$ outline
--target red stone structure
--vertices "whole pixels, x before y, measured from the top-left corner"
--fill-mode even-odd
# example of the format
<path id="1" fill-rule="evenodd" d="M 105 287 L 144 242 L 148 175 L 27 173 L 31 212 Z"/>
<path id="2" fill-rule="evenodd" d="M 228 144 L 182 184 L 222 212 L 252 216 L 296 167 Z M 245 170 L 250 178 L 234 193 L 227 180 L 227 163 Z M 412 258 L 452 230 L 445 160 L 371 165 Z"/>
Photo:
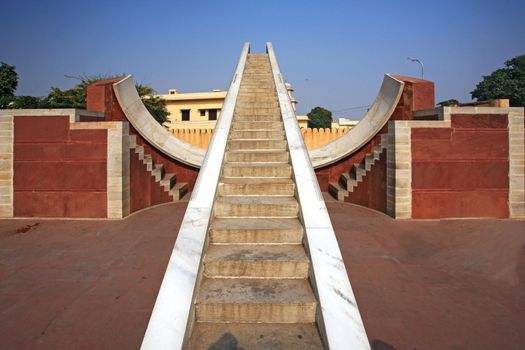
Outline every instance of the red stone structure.
<path id="1" fill-rule="evenodd" d="M 517 218 L 524 217 L 524 108 L 481 107 L 454 107 L 434 108 L 434 82 L 407 77 L 393 76 L 405 83 L 402 95 L 387 125 L 365 145 L 345 158 L 315 171 L 322 191 L 328 191 L 331 184 L 354 178 L 352 190 L 342 199 L 401 218 L 429 219 L 455 217 L 478 217 Z M 0 217 L 50 217 L 119 218 L 141 209 L 178 199 L 193 188 L 199 169 L 171 158 L 150 144 L 131 126 L 117 100 L 112 86 L 119 78 L 92 83 L 88 88 L 87 111 L 71 109 L 53 110 L 0 110 L 0 122 L 3 132 L 0 136 L 0 146 L 3 153 L 0 193 L 5 200 L 0 205 Z"/>

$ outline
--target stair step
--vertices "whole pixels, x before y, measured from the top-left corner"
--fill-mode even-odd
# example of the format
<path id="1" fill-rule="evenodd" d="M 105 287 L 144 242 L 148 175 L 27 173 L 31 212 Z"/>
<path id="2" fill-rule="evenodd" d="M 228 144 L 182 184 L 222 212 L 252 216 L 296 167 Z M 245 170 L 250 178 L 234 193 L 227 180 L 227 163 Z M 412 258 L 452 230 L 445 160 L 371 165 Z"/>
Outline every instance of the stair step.
<path id="1" fill-rule="evenodd" d="M 155 181 L 159 182 L 165 175 L 165 168 L 163 164 L 155 164 L 151 173 L 155 178 Z"/>
<path id="2" fill-rule="evenodd" d="M 260 195 L 269 196 L 294 196 L 295 184 L 290 178 L 272 178 L 274 177 L 266 178 L 234 178 L 222 177 L 218 186 L 218 192 L 220 196 L 262 196 Z"/>
<path id="3" fill-rule="evenodd" d="M 272 104 L 276 101 L 276 97 L 262 96 L 246 96 L 242 97 L 238 97 L 236 105 L 248 103 L 264 104 L 268 103 Z"/>
<path id="4" fill-rule="evenodd" d="M 210 242 L 213 244 L 249 244 L 272 243 L 276 244 L 283 243 L 297 244 L 302 242 L 304 229 L 300 222 L 297 218 L 290 219 L 282 218 L 237 219 L 225 218 L 218 218 L 213 220 L 210 230 Z"/>
<path id="5" fill-rule="evenodd" d="M 261 218 L 266 217 L 281 217 L 290 218 L 297 217 L 299 206 L 295 198 L 291 197 L 267 197 L 263 196 L 257 197 L 251 197 L 219 196 L 216 200 L 214 210 L 215 215 L 218 217 L 257 217 Z"/>
<path id="6" fill-rule="evenodd" d="M 176 183 L 169 191 L 170 195 L 172 196 L 174 201 L 178 201 L 184 197 L 188 192 L 189 191 L 189 187 L 188 183 Z"/>
<path id="7" fill-rule="evenodd" d="M 214 278 L 203 278 L 196 298 L 195 313 L 197 322 L 212 322 L 267 323 L 311 323 L 315 322 L 317 303 L 310 286 L 306 280 L 300 279 L 268 279 Z"/>
<path id="8" fill-rule="evenodd" d="M 164 186 L 165 190 L 168 191 L 173 187 L 176 181 L 176 174 L 172 173 L 166 173 L 160 182 L 160 185 Z"/>
<path id="9" fill-rule="evenodd" d="M 275 99 L 270 99 L 268 100 L 263 102 L 255 101 L 257 102 L 247 101 L 237 101 L 236 103 L 236 107 L 239 108 L 279 108 L 279 104 L 277 100 Z"/>
<path id="10" fill-rule="evenodd" d="M 243 121 L 280 121 L 282 120 L 280 112 L 271 115 L 251 114 L 241 114 L 239 115 L 238 113 L 234 114 L 233 120 L 234 122 Z"/>
<path id="11" fill-rule="evenodd" d="M 292 245 L 287 244 L 281 245 L 251 245 L 211 245 L 209 246 L 204 259 L 204 273 L 206 277 L 215 278 L 222 277 L 255 278 L 298 278 L 305 279 L 308 277 L 309 261 L 302 244 Z"/>
<path id="12" fill-rule="evenodd" d="M 329 183 L 329 186 L 328 191 L 333 197 L 339 201 L 344 201 L 345 199 L 349 194 L 349 192 L 347 191 L 337 183 Z"/>
<path id="13" fill-rule="evenodd" d="M 230 139 L 249 138 L 247 139 L 256 138 L 261 138 L 280 139 L 284 139 L 285 134 L 283 130 L 271 130 L 261 129 L 257 130 L 251 129 L 253 130 L 234 130 L 230 132 Z"/>
<path id="14" fill-rule="evenodd" d="M 350 173 L 342 173 L 340 176 L 339 185 L 345 190 L 349 192 L 353 192 L 353 188 L 357 186 L 358 182 L 356 179 L 351 177 Z"/>
<path id="15" fill-rule="evenodd" d="M 291 175 L 291 166 L 287 163 L 271 163 L 227 163 L 223 165 L 222 175 L 226 177 L 272 177 L 289 178 Z"/>
<path id="16" fill-rule="evenodd" d="M 239 350 L 243 349 L 248 350 L 288 350 L 292 349 L 311 350 L 321 350 L 323 347 L 318 330 L 314 323 L 282 324 L 240 323 L 202 323 L 198 322 L 194 325 L 193 332 L 188 343 L 187 350 L 194 350 L 206 349 L 210 350 L 231 349 Z"/>
<path id="17" fill-rule="evenodd" d="M 236 130 L 257 129 L 271 129 L 284 130 L 283 121 L 232 121 L 232 130 Z"/>
<path id="18" fill-rule="evenodd" d="M 272 139 L 266 139 L 240 139 L 230 140 L 228 143 L 228 150 L 252 149 L 281 149 L 285 150 L 288 143 L 284 140 Z"/>
<path id="19" fill-rule="evenodd" d="M 255 163 L 278 162 L 289 162 L 289 152 L 281 150 L 237 150 L 233 151 L 228 151 L 226 154 L 226 162 L 248 162 Z"/>

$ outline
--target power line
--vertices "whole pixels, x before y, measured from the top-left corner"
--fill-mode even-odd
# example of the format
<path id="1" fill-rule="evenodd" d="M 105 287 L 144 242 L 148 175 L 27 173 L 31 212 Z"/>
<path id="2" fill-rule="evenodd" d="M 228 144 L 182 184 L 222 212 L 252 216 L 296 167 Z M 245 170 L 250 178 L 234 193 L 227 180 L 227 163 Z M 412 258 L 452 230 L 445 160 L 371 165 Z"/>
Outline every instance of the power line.
<path id="1" fill-rule="evenodd" d="M 359 106 L 349 107 L 338 110 L 331 111 L 333 112 L 331 113 L 336 113 L 343 112 L 347 111 L 356 110 L 366 109 L 370 107 L 372 105 L 362 105 L 364 106 Z"/>

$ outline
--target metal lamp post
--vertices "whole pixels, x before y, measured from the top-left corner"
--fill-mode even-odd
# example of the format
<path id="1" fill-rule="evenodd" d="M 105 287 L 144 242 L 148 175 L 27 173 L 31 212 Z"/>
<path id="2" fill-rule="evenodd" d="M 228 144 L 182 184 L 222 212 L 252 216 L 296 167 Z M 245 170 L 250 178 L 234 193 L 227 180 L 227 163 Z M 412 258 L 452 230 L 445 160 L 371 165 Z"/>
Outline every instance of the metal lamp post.
<path id="1" fill-rule="evenodd" d="M 407 58 L 407 59 L 413 62 L 416 62 L 420 64 L 421 68 L 421 79 L 424 79 L 424 68 L 423 64 L 418 58 L 408 57 Z"/>

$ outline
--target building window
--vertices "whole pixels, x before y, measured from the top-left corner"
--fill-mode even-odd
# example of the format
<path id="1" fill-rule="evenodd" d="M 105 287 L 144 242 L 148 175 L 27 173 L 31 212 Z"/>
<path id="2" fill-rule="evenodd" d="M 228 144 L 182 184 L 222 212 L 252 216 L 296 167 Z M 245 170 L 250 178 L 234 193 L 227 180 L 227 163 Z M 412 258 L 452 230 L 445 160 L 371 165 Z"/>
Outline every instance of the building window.
<path id="1" fill-rule="evenodd" d="M 190 110 L 181 110 L 182 121 L 189 121 L 190 119 Z"/>
<path id="2" fill-rule="evenodd" d="M 217 109 L 210 109 L 209 112 L 208 120 L 217 120 Z"/>
<path id="3" fill-rule="evenodd" d="M 200 109 L 199 112 L 200 112 L 200 116 L 203 117 L 206 115 L 206 110 L 204 109 Z"/>

